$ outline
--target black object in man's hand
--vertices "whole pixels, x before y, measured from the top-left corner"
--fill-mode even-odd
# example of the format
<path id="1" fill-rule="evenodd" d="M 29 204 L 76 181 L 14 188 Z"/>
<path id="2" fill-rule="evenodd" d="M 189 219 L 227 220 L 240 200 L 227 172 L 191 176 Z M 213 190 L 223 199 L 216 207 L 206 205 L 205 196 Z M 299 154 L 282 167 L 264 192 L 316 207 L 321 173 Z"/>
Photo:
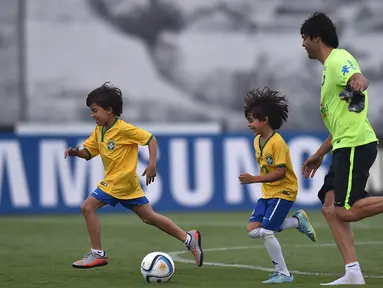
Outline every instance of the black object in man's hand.
<path id="1" fill-rule="evenodd" d="M 349 105 L 348 110 L 351 112 L 359 113 L 363 111 L 365 106 L 365 97 L 363 93 L 358 91 L 355 91 L 348 85 L 340 92 L 339 97 L 343 100 L 350 104 Z"/>

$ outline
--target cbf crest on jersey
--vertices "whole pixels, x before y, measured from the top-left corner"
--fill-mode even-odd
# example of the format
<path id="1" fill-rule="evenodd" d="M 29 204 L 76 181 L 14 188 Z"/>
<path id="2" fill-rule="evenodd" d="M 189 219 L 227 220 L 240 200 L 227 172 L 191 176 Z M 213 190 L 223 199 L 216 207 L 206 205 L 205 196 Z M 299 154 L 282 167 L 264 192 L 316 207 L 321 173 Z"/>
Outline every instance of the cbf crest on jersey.
<path id="1" fill-rule="evenodd" d="M 110 140 L 109 140 L 107 145 L 108 149 L 108 150 L 113 151 L 115 148 L 115 141 L 116 140 L 112 139 Z"/>
<path id="2" fill-rule="evenodd" d="M 271 154 L 267 154 L 266 156 L 266 160 L 268 164 L 268 165 L 272 165 L 273 163 L 273 159 Z"/>

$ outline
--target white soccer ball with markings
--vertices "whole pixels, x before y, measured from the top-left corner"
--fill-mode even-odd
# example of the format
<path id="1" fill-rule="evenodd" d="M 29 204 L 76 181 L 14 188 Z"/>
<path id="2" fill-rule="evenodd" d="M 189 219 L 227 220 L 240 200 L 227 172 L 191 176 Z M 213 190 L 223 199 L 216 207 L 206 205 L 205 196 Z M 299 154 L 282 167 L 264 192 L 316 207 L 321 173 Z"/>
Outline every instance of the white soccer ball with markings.
<path id="1" fill-rule="evenodd" d="M 163 252 L 152 252 L 144 257 L 141 263 L 141 273 L 146 281 L 150 283 L 165 283 L 169 281 L 172 277 L 175 271 L 175 266 L 173 261 L 171 257 L 167 254 Z"/>

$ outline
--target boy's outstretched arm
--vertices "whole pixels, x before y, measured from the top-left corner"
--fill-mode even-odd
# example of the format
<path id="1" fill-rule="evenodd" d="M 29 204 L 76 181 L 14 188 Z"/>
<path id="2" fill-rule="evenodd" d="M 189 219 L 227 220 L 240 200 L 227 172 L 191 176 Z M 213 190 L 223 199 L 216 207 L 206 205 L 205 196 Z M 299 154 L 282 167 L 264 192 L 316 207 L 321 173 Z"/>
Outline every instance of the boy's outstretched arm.
<path id="1" fill-rule="evenodd" d="M 149 155 L 149 163 L 147 167 L 144 171 L 142 175 L 143 176 L 147 175 L 146 176 L 146 185 L 147 185 L 153 182 L 156 176 L 156 172 L 157 152 L 157 142 L 156 137 L 152 136 L 148 143 Z"/>
<path id="2" fill-rule="evenodd" d="M 268 182 L 274 182 L 280 180 L 284 178 L 286 174 L 286 167 L 278 167 L 273 171 L 265 175 L 254 176 L 247 173 L 242 173 L 239 177 L 240 183 L 243 184 L 259 183 Z"/>
<path id="3" fill-rule="evenodd" d="M 64 153 L 65 160 L 68 156 L 74 156 L 85 159 L 87 160 L 91 158 L 90 152 L 86 149 L 79 149 L 79 146 L 78 146 L 75 148 L 69 147 Z"/>
<path id="4" fill-rule="evenodd" d="M 157 141 L 155 137 L 153 135 L 152 137 L 148 144 L 149 154 L 149 165 L 156 167 L 157 157 L 157 150 L 158 152 L 157 145 Z"/>

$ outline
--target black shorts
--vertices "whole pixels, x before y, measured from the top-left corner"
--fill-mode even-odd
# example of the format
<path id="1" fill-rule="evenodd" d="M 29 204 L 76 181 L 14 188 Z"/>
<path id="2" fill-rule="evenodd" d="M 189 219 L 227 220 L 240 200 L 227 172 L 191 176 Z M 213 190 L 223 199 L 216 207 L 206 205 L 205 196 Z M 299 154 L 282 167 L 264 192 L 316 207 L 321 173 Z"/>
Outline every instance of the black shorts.
<path id="1" fill-rule="evenodd" d="M 336 149 L 333 153 L 331 165 L 327 175 L 325 176 L 324 183 L 318 194 L 318 198 L 324 203 L 325 195 L 329 190 L 334 190 L 335 195 L 334 206 L 343 206 L 348 210 L 357 201 L 370 195 L 365 190 L 365 189 L 369 175 L 369 171 L 377 156 L 378 148 L 378 142 L 373 142 L 368 144 L 350 148 L 342 148 Z"/>

